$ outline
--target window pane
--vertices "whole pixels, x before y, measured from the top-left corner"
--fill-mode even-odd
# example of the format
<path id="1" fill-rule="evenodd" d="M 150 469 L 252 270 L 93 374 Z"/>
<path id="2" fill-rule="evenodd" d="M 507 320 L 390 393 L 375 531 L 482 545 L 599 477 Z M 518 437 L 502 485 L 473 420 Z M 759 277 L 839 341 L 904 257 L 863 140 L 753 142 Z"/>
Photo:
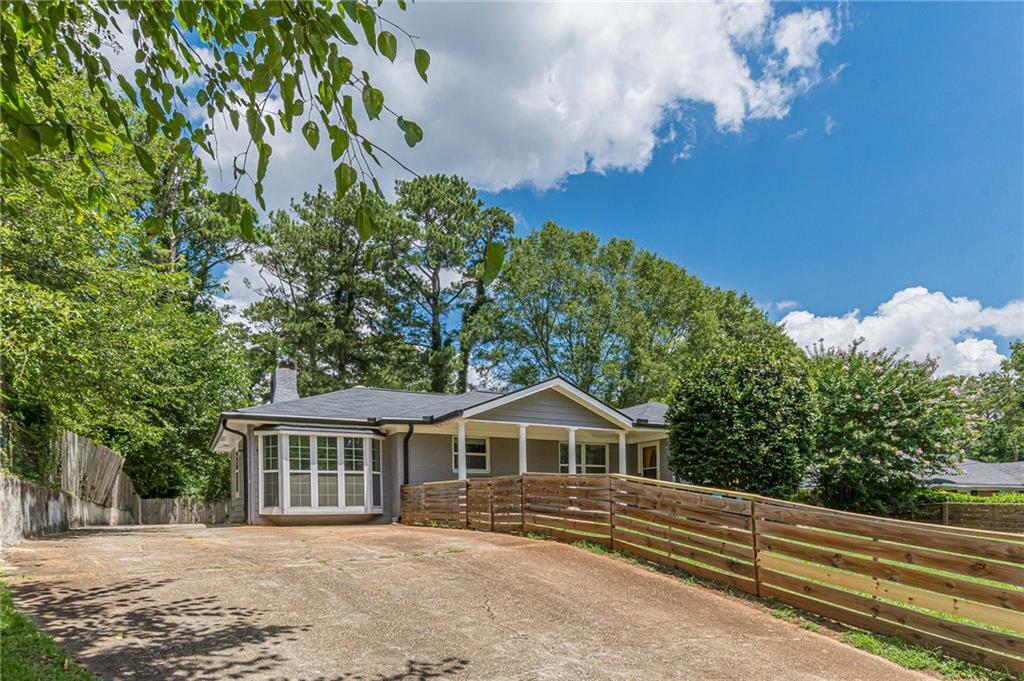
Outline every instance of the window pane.
<path id="1" fill-rule="evenodd" d="M 371 443 L 371 470 L 378 473 L 381 471 L 381 441 L 372 438 Z"/>
<path id="2" fill-rule="evenodd" d="M 372 483 L 372 494 L 373 496 L 372 505 L 376 507 L 381 506 L 381 480 L 382 476 L 378 473 L 374 473 Z"/>
<path id="3" fill-rule="evenodd" d="M 289 438 L 289 465 L 291 470 L 299 470 L 306 471 L 310 470 L 310 440 L 309 436 L 290 435 Z"/>
<path id="4" fill-rule="evenodd" d="M 344 438 L 344 466 L 346 471 L 363 471 L 363 442 L 362 438 Z"/>
<path id="5" fill-rule="evenodd" d="M 482 455 L 473 455 L 467 454 L 466 461 L 467 459 L 467 470 L 487 470 L 487 457 Z"/>
<path id="6" fill-rule="evenodd" d="M 345 476 L 345 498 L 346 506 L 356 506 L 360 507 L 364 506 L 364 488 L 363 475 L 347 473 Z"/>
<path id="7" fill-rule="evenodd" d="M 334 506 L 338 506 L 338 477 L 336 473 L 326 473 L 318 472 L 318 503 L 319 507 Z"/>
<path id="8" fill-rule="evenodd" d="M 606 464 L 606 450 L 604 445 L 595 445 L 587 444 L 585 450 L 586 462 L 587 466 L 596 466 L 602 469 Z"/>
<path id="9" fill-rule="evenodd" d="M 330 471 L 337 470 L 337 442 L 336 438 L 330 437 L 317 437 L 316 441 L 317 451 L 317 466 L 318 470 L 326 470 Z"/>
<path id="10" fill-rule="evenodd" d="M 568 447 L 567 443 L 559 443 L 559 461 L 560 465 L 567 467 L 568 463 Z"/>
<path id="11" fill-rule="evenodd" d="M 271 507 L 279 505 L 279 480 L 277 472 L 264 473 L 263 480 L 263 495 L 264 493 L 263 504 L 264 507 Z"/>
<path id="12" fill-rule="evenodd" d="M 263 466 L 264 470 L 277 470 L 278 466 L 278 441 L 276 435 L 262 437 L 263 447 Z"/>
<path id="13" fill-rule="evenodd" d="M 291 473 L 290 478 L 290 505 L 293 507 L 307 507 L 311 505 L 310 473 Z"/>

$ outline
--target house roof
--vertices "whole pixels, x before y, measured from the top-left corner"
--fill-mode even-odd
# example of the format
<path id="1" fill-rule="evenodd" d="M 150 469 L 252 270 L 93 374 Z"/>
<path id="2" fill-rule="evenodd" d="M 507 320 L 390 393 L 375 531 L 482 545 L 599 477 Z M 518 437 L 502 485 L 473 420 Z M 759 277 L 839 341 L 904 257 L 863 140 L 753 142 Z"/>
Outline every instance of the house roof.
<path id="1" fill-rule="evenodd" d="M 293 417 L 343 419 L 354 421 L 385 420 L 427 420 L 480 404 L 502 395 L 494 392 L 475 391 L 459 394 L 448 394 L 362 387 L 355 387 L 319 395 L 281 402 L 264 404 L 237 410 L 231 414 L 255 415 L 273 417 Z"/>
<path id="2" fill-rule="evenodd" d="M 387 423 L 436 423 L 457 416 L 469 417 L 549 388 L 558 391 L 622 426 L 663 427 L 665 404 L 651 403 L 618 410 L 591 396 L 564 379 L 556 377 L 529 387 L 507 393 L 484 391 L 471 391 L 459 394 L 448 394 L 362 387 L 356 387 L 298 399 L 264 404 L 223 413 L 212 443 L 215 448 L 228 419 L 239 419 L 283 423 L 314 423 L 375 426 Z"/>
<path id="3" fill-rule="evenodd" d="M 945 473 L 929 475 L 924 478 L 924 484 L 932 486 L 971 488 L 1024 488 L 1024 462 L 989 463 L 972 460 L 965 460 L 954 469 Z"/>
<path id="4" fill-rule="evenodd" d="M 619 411 L 628 416 L 635 421 L 646 419 L 647 425 L 666 426 L 666 416 L 668 405 L 662 402 L 653 401 L 645 403 L 622 408 Z"/>

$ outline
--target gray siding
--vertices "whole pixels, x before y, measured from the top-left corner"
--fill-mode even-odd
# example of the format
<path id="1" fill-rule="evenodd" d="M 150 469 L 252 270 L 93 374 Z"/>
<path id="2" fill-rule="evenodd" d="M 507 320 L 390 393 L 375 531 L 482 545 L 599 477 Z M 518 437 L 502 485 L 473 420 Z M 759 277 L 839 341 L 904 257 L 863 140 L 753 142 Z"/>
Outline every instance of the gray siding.
<path id="1" fill-rule="evenodd" d="M 485 412 L 473 417 L 478 419 L 518 423 L 530 423 L 550 425 L 602 428 L 616 428 L 615 424 L 554 390 L 547 390 Z"/>
<path id="2" fill-rule="evenodd" d="M 243 477 L 244 473 L 243 466 L 243 458 L 240 448 L 230 452 L 231 470 L 231 494 L 229 508 L 229 521 L 233 523 L 245 523 L 244 504 L 244 498 L 242 494 L 245 482 Z M 235 481 L 241 481 L 241 486 L 237 485 Z"/>

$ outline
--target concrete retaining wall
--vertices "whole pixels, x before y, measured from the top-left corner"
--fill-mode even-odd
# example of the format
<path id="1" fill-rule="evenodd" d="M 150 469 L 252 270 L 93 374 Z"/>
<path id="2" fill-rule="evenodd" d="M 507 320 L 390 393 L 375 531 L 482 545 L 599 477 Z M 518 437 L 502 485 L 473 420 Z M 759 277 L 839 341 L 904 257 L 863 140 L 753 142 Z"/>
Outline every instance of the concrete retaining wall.
<path id="1" fill-rule="evenodd" d="M 212 501 L 178 498 L 168 498 L 164 499 L 142 499 L 141 514 L 142 524 L 219 524 L 228 522 L 230 511 L 230 504 L 229 500 Z"/>
<path id="2" fill-rule="evenodd" d="M 12 545 L 25 539 L 87 525 L 112 525 L 135 524 L 136 520 L 131 512 L 103 506 L 77 498 L 72 495 L 8 476 L 0 476 L 0 547 Z"/>

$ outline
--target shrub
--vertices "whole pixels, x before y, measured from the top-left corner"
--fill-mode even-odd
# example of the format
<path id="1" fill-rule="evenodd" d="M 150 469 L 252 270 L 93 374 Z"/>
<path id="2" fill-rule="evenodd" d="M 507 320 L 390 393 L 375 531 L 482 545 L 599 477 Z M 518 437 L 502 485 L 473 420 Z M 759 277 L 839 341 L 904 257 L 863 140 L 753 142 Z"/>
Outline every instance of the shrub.
<path id="1" fill-rule="evenodd" d="M 927 488 L 919 492 L 917 499 L 919 504 L 948 502 L 965 503 L 1016 504 L 1024 504 L 1024 492 L 998 492 L 988 496 L 976 496 L 969 494 L 950 490 Z"/>
<path id="2" fill-rule="evenodd" d="M 860 351 L 856 341 L 848 350 L 815 348 L 809 367 L 814 386 L 819 416 L 815 435 L 816 451 L 810 474 L 819 501 L 828 507 L 882 515 L 901 515 L 912 511 L 921 485 L 920 476 L 942 471 L 961 460 L 969 433 L 958 387 L 934 381 L 935 361 L 911 361 L 886 351 L 870 353 Z"/>
<path id="3" fill-rule="evenodd" d="M 705 354 L 686 366 L 681 374 L 668 411 L 670 466 L 678 476 L 693 483 L 781 497 L 786 497 L 798 489 L 811 446 L 812 410 L 804 356 L 793 346 L 772 340 L 759 343 L 731 343 L 715 353 Z"/>

